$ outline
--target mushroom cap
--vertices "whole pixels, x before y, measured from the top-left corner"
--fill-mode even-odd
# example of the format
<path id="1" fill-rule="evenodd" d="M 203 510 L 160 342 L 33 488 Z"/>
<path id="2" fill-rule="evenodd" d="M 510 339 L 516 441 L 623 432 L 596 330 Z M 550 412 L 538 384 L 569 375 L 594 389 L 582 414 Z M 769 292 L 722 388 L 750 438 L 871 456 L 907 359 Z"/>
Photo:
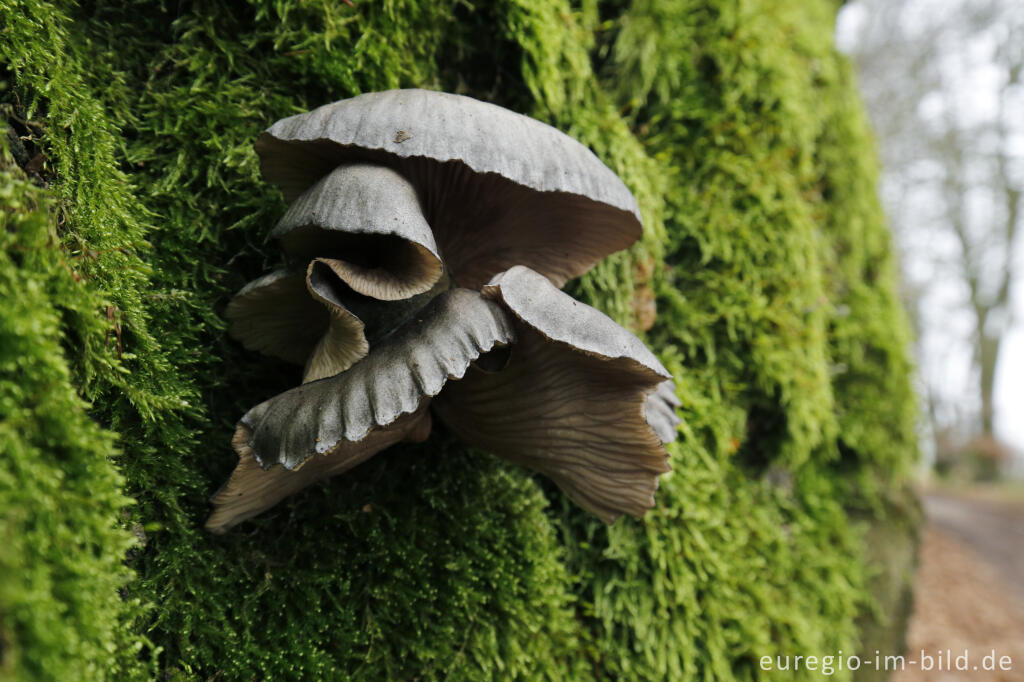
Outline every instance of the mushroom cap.
<path id="1" fill-rule="evenodd" d="M 460 286 L 479 288 L 495 274 L 516 264 L 525 264 L 550 278 L 557 286 L 581 274 L 610 253 L 626 247 L 638 239 L 642 230 L 636 201 L 621 180 L 586 147 L 551 126 L 500 107 L 463 96 L 416 89 L 368 93 L 279 121 L 260 136 L 255 145 L 265 178 L 280 187 L 290 202 L 340 164 L 361 161 L 391 166 L 415 185 L 443 255 Z"/>
<path id="2" fill-rule="evenodd" d="M 303 377 L 303 384 L 339 374 L 350 367 L 368 354 L 369 346 L 364 322 L 348 308 L 338 295 L 337 287 L 330 286 L 330 279 L 322 274 L 323 265 L 316 259 L 307 266 L 306 287 L 312 298 L 322 304 L 329 313 L 329 325 L 326 332 L 306 359 Z"/>
<path id="3" fill-rule="evenodd" d="M 443 267 L 432 232 L 423 215 L 416 192 L 412 185 L 394 170 L 372 164 L 347 164 L 338 167 L 322 178 L 295 200 L 273 230 L 272 235 L 279 238 L 286 251 L 308 258 L 337 255 L 335 271 L 351 288 L 361 294 L 385 301 L 401 300 L 429 290 L 441 276 Z"/>
<path id="4" fill-rule="evenodd" d="M 291 470 L 279 465 L 265 471 L 255 458 L 253 449 L 247 445 L 251 432 L 244 425 L 236 431 L 233 444 L 239 455 L 239 462 L 228 480 L 211 499 L 214 509 L 204 526 L 209 531 L 220 535 L 239 523 L 268 509 L 287 497 L 317 482 L 347 471 L 386 448 L 403 440 L 424 439 L 422 428 L 430 429 L 429 413 L 425 405 L 414 413 L 404 415 L 385 428 L 376 429 L 359 442 L 344 442 L 329 454 L 309 459 L 299 470 Z"/>
<path id="5" fill-rule="evenodd" d="M 418 316 L 375 347 L 369 355 L 338 375 L 304 384 L 274 397 L 249 410 L 240 420 L 237 433 L 248 434 L 240 441 L 233 442 L 240 454 L 250 447 L 256 460 L 264 467 L 281 464 L 288 469 L 296 469 L 313 456 L 328 454 L 345 442 L 360 442 L 376 429 L 388 427 L 403 415 L 417 411 L 427 399 L 438 394 L 449 380 L 461 378 L 473 360 L 495 346 L 510 343 L 514 338 L 511 325 L 499 305 L 482 297 L 479 293 L 463 289 L 452 289 L 434 299 Z"/>
<path id="6" fill-rule="evenodd" d="M 451 289 L 433 299 L 416 319 L 374 348 L 373 352 L 339 375 L 305 384 L 269 399 L 247 412 L 238 423 L 232 444 L 240 459 L 227 483 L 211 498 L 215 508 L 205 526 L 211 532 L 222 533 L 238 523 L 264 511 L 286 497 L 315 482 L 346 471 L 400 440 L 419 442 L 427 438 L 431 425 L 428 403 L 451 379 L 461 378 L 474 360 L 495 348 L 515 340 L 510 321 L 498 304 L 484 298 L 480 293 L 464 289 Z"/>
<path id="7" fill-rule="evenodd" d="M 676 426 L 682 422 L 675 410 L 682 405 L 675 393 L 675 386 L 673 380 L 667 380 L 658 385 L 656 389 L 648 398 L 645 405 L 645 417 L 648 423 L 664 444 L 676 441 Z"/>
<path id="8" fill-rule="evenodd" d="M 506 366 L 495 373 L 473 366 L 461 381 L 451 383 L 431 405 L 438 417 L 466 442 L 549 476 L 573 501 L 610 524 L 622 513 L 640 517 L 653 505 L 659 475 L 668 471 L 667 455 L 658 430 L 647 418 L 647 403 L 670 375 L 639 339 L 598 311 L 557 290 L 546 278 L 522 266 L 497 276 L 484 290 L 484 295 L 503 304 L 513 316 L 516 339 Z"/>
<path id="9" fill-rule="evenodd" d="M 552 341 L 566 345 L 578 352 L 609 360 L 627 360 L 639 366 L 637 371 L 645 371 L 658 383 L 671 378 L 671 374 L 641 340 L 600 311 L 576 300 L 552 286 L 548 280 L 521 264 L 494 277 L 483 289 L 484 296 L 501 302 L 520 320 Z"/>

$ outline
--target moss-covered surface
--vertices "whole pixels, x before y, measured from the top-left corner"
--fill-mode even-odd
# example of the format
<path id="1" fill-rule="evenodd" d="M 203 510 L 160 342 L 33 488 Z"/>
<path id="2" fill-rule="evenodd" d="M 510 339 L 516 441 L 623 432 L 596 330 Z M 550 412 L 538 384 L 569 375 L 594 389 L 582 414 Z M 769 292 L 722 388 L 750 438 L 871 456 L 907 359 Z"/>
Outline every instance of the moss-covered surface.
<path id="1" fill-rule="evenodd" d="M 915 450 L 905 326 L 894 295 L 889 241 L 874 194 L 874 159 L 846 62 L 833 52 L 829 1 L 604 0 L 362 1 L 57 3 L 36 0 L 0 4 L 0 107 L 13 136 L 0 163 L 0 368 L 0 676 L 18 680 L 71 679 L 753 679 L 761 656 L 856 651 L 864 615 L 873 612 L 863 532 L 849 510 L 879 518 L 895 512 Z M 267 236 L 284 203 L 259 177 L 251 142 L 272 120 L 363 91 L 410 86 L 464 92 L 545 119 L 591 146 L 635 191 L 645 218 L 645 239 L 571 285 L 572 292 L 626 324 L 647 326 L 652 299 L 659 313 L 645 337 L 677 377 L 685 421 L 653 513 L 606 528 L 569 504 L 550 483 L 435 433 L 425 445 L 394 448 L 325 486 L 306 491 L 220 539 L 200 531 L 209 496 L 234 464 L 228 443 L 235 419 L 253 404 L 298 382 L 298 370 L 246 352 L 225 336 L 221 312 L 232 291 L 281 260 Z"/>

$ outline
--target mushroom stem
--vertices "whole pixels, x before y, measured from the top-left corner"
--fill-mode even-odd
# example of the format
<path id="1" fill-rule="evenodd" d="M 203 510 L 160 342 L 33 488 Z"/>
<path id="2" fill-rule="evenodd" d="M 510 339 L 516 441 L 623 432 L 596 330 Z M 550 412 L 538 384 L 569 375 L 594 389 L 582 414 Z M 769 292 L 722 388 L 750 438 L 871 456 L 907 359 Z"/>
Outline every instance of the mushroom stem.
<path id="1" fill-rule="evenodd" d="M 366 338 L 371 345 L 389 336 L 434 299 L 455 287 L 453 280 L 444 271 L 429 290 L 406 299 L 391 301 L 382 301 L 361 294 L 350 287 L 344 278 L 339 276 L 336 268 L 337 260 L 318 258 L 311 262 L 308 269 L 307 282 L 311 293 L 318 299 L 329 299 L 350 312 L 364 322 Z"/>

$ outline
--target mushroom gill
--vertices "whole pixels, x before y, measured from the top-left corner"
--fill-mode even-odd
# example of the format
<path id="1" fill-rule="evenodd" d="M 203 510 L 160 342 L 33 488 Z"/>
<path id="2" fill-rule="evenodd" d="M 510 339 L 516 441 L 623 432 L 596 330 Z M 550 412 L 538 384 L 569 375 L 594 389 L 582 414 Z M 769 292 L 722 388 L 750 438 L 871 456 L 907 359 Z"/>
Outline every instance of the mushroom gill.
<path id="1" fill-rule="evenodd" d="M 305 363 L 328 328 L 330 318 L 328 312 L 308 294 L 303 276 L 280 268 L 249 283 L 229 302 L 225 312 L 229 333 L 249 349 L 299 364 Z"/>

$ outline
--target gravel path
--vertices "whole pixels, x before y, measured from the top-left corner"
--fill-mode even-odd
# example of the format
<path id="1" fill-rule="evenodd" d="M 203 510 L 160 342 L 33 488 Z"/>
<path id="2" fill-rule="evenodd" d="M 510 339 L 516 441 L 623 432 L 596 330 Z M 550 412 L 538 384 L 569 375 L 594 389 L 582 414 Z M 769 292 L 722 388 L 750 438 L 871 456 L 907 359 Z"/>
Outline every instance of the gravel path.
<path id="1" fill-rule="evenodd" d="M 923 535 L 915 584 L 915 606 L 909 629 L 905 669 L 892 677 L 893 682 L 997 681 L 1001 682 L 1024 681 L 1024 509 L 1024 504 L 1000 502 L 942 494 L 926 496 L 925 505 L 929 520 Z M 956 657 L 968 651 L 967 670 L 937 670 L 935 656 L 950 651 L 955 666 Z M 983 670 L 983 657 L 994 651 L 996 661 L 1007 655 L 1012 661 L 1010 670 Z M 933 657 L 931 670 L 922 670 L 922 652 Z"/>
<path id="2" fill-rule="evenodd" d="M 998 570 L 1006 581 L 1015 588 L 1016 595 L 1024 604 L 1024 503 L 1003 502 L 944 494 L 933 493 L 926 496 L 924 502 L 928 519 L 938 528 L 967 545 Z"/>

